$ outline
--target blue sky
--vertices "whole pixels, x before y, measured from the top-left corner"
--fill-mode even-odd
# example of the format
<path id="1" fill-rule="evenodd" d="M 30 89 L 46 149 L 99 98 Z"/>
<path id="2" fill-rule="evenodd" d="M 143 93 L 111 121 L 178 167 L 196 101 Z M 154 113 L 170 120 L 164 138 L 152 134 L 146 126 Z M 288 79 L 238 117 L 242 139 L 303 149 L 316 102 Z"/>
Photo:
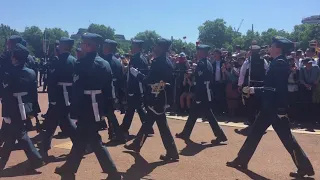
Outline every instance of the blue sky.
<path id="1" fill-rule="evenodd" d="M 255 31 L 263 31 L 270 27 L 292 31 L 294 25 L 299 24 L 304 17 L 320 14 L 320 6 L 313 0 L 306 0 L 302 1 L 294 0 L 270 0 L 266 1 L 252 0 L 231 0 L 227 1 L 201 0 L 163 0 L 159 1 L 145 0 L 115 0 L 113 1 L 107 0 L 9 0 L 2 0 L 0 22 L 10 26 L 22 32 L 25 27 L 34 25 L 38 26 L 42 29 L 56 27 L 60 27 L 70 33 L 76 33 L 79 28 L 86 28 L 91 23 L 95 23 L 108 25 L 116 29 L 116 34 L 124 34 L 127 39 L 131 38 L 137 33 L 146 30 L 156 30 L 162 37 L 169 38 L 172 36 L 175 38 L 181 38 L 187 35 L 187 41 L 194 42 L 198 39 L 198 28 L 205 20 L 213 20 L 217 18 L 222 18 L 230 25 L 237 28 L 243 18 L 244 20 L 239 32 L 245 33 L 254 24 Z"/>

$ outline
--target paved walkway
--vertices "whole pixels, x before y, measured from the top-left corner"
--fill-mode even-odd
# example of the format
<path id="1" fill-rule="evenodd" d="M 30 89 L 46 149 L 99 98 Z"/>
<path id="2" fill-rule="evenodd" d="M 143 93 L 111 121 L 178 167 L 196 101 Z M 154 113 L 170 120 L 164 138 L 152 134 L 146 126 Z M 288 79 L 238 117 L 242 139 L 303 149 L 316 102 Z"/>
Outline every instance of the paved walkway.
<path id="1" fill-rule="evenodd" d="M 147 140 L 140 154 L 141 155 L 126 151 L 121 145 L 108 148 L 112 157 L 120 172 L 122 172 L 126 180 L 138 180 L 142 179 L 147 180 L 246 180 L 250 179 L 259 180 L 269 179 L 280 180 L 292 179 L 287 175 L 296 169 L 290 157 L 276 135 L 273 131 L 268 131 L 264 136 L 258 148 L 249 165 L 250 171 L 242 172 L 225 166 L 226 162 L 234 159 L 246 137 L 240 134 L 236 133 L 236 129 L 242 129 L 242 124 L 224 123 L 222 127 L 229 139 L 228 145 L 214 146 L 209 142 L 214 138 L 212 131 L 207 123 L 197 123 L 191 137 L 192 142 L 185 142 L 180 139 L 175 139 L 180 155 L 180 161 L 175 163 L 165 163 L 159 160 L 159 156 L 165 151 L 156 125 L 154 126 L 155 130 L 155 135 Z M 64 162 L 65 157 L 70 151 L 72 144 L 69 139 L 53 139 L 53 147 L 49 154 L 60 158 L 56 162 L 52 162 L 35 172 L 27 175 L 24 170 L 28 166 L 24 162 L 27 158 L 22 150 L 12 152 L 9 162 L 0 179 L 13 180 L 72 180 L 65 177 L 61 177 L 53 173 L 55 168 Z M 308 134 L 294 133 L 295 136 L 311 160 L 316 172 L 315 179 L 320 179 L 320 137 L 315 134 Z M 98 180 L 105 179 L 108 175 L 102 173 L 94 153 L 87 155 L 82 161 L 78 172 L 76 176 L 76 180 Z M 181 131 L 186 121 L 175 120 L 171 117 L 168 121 L 172 134 L 174 134 Z M 141 126 L 139 119 L 136 115 L 129 133 L 136 134 Z M 45 94 L 40 94 L 42 110 L 46 110 L 47 103 Z M 104 142 L 107 142 L 107 132 L 102 130 L 101 134 Z M 123 115 L 116 114 L 121 122 Z M 36 132 L 29 132 L 31 137 L 35 136 Z"/>

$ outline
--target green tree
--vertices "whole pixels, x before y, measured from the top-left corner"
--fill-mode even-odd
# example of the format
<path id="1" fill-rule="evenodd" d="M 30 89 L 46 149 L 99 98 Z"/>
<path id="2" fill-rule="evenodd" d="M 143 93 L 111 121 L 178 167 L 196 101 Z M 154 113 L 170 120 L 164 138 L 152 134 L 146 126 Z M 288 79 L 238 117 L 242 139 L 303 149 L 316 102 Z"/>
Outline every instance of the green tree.
<path id="1" fill-rule="evenodd" d="M 23 37 L 27 42 L 28 46 L 28 49 L 37 57 L 42 57 L 43 55 L 43 48 L 42 44 L 43 38 L 43 34 L 40 28 L 36 26 L 32 26 L 30 27 L 26 27 L 24 32 L 22 33 Z"/>
<path id="2" fill-rule="evenodd" d="M 46 28 L 44 31 L 47 41 L 48 39 L 49 47 L 49 53 L 47 54 L 52 55 L 53 53 L 53 51 L 55 47 L 54 46 L 56 41 L 61 39 L 63 37 L 69 37 L 69 36 L 68 32 L 63 30 L 60 28 Z"/>
<path id="3" fill-rule="evenodd" d="M 205 22 L 198 28 L 199 32 L 199 39 L 201 43 L 206 44 L 212 46 L 212 48 L 221 48 L 226 43 L 231 43 L 232 39 L 233 31 L 231 27 L 227 27 L 226 24 L 226 22 L 222 19 L 216 19 L 213 21 L 209 21 L 209 20 Z"/>
<path id="4" fill-rule="evenodd" d="M 172 46 L 172 50 L 176 52 L 177 53 L 179 53 L 183 51 L 183 48 L 185 48 L 184 53 L 185 51 L 186 55 L 190 55 L 189 56 L 195 53 L 196 49 L 196 47 L 194 43 L 187 43 L 184 41 L 180 39 L 173 39 Z"/>
<path id="5" fill-rule="evenodd" d="M 157 31 L 153 31 L 147 30 L 143 32 L 139 32 L 134 38 L 137 39 L 145 41 L 144 42 L 144 48 L 146 51 L 150 51 L 153 46 L 154 46 L 157 39 L 160 38 L 160 35 L 155 32 Z"/>
<path id="6" fill-rule="evenodd" d="M 130 51 L 130 45 L 131 47 L 130 41 L 119 41 L 118 44 L 118 52 L 121 54 L 129 53 Z"/>
<path id="7" fill-rule="evenodd" d="M 115 31 L 116 30 L 108 26 L 97 24 L 90 24 L 87 31 L 91 33 L 94 33 L 98 34 L 102 36 L 103 40 L 108 39 L 114 39 Z M 79 29 L 80 33 L 82 33 L 82 35 L 85 31 L 85 29 Z"/>
<path id="8" fill-rule="evenodd" d="M 8 38 L 12 35 L 20 35 L 20 33 L 14 29 L 11 29 L 10 26 L 9 26 L 2 24 L 0 26 L 0 53 L 4 51 L 6 47 L 6 42 Z"/>

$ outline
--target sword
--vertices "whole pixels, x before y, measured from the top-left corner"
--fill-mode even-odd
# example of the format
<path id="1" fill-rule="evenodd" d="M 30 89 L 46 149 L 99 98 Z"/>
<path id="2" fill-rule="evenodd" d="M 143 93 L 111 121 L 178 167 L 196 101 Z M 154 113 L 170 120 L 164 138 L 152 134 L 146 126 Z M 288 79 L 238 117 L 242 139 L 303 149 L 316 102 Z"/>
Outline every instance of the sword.
<path id="1" fill-rule="evenodd" d="M 72 86 L 72 83 L 60 82 L 58 82 L 58 86 L 59 85 L 63 87 L 63 92 L 65 103 L 66 106 L 70 106 L 70 104 L 67 88 L 68 86 Z"/>
<path id="2" fill-rule="evenodd" d="M 22 96 L 24 96 L 28 94 L 27 92 L 19 92 L 17 93 L 13 93 L 13 97 L 14 95 L 18 100 L 18 105 L 20 113 L 21 118 L 22 120 L 26 120 L 27 119 L 26 117 L 26 113 L 23 101 L 22 100 Z"/>
<path id="3" fill-rule="evenodd" d="M 99 113 L 99 109 L 98 104 L 96 101 L 96 95 L 100 94 L 103 92 L 100 90 L 85 90 L 84 93 L 86 95 L 91 95 L 92 105 L 94 115 L 95 119 L 96 122 L 100 122 L 101 121 Z"/>

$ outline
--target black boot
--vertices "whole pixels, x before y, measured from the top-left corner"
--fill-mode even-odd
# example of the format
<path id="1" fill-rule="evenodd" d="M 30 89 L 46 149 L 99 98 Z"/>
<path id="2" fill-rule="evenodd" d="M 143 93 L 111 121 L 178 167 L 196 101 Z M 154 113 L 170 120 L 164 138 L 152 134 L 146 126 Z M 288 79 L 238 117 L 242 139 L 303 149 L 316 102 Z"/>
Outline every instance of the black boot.
<path id="1" fill-rule="evenodd" d="M 189 136 L 188 136 L 183 132 L 179 133 L 176 133 L 175 137 L 178 138 L 185 140 L 188 140 L 189 138 Z"/>
<path id="2" fill-rule="evenodd" d="M 160 160 L 165 161 L 179 161 L 179 155 L 177 154 L 178 155 L 165 154 L 167 155 L 162 155 L 160 156 Z"/>
<path id="3" fill-rule="evenodd" d="M 125 149 L 133 151 L 137 153 L 140 153 L 140 148 L 134 143 L 132 143 L 128 145 L 124 145 L 124 147 Z"/>
<path id="4" fill-rule="evenodd" d="M 226 166 L 238 169 L 242 169 L 244 170 L 248 169 L 248 165 L 244 163 L 240 162 L 236 157 L 236 159 L 230 162 L 228 162 L 227 161 Z"/>
<path id="5" fill-rule="evenodd" d="M 315 174 L 313 170 L 309 171 L 310 172 L 301 170 L 297 169 L 299 170 L 295 172 L 292 172 L 288 175 L 291 177 L 298 178 L 302 178 L 306 176 L 313 176 Z"/>

